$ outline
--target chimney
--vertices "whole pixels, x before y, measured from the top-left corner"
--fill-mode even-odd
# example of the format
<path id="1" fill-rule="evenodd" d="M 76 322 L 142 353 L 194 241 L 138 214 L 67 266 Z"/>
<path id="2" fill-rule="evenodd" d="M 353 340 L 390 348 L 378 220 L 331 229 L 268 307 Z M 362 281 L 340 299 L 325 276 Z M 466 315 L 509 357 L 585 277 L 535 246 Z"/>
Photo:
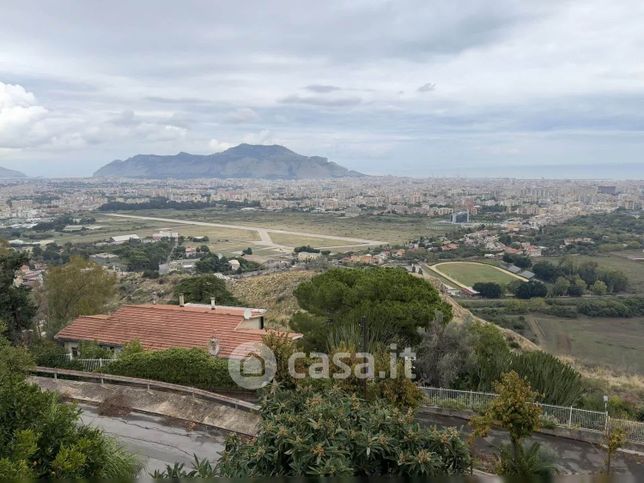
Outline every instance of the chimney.
<path id="1" fill-rule="evenodd" d="M 211 297 L 210 301 L 211 309 L 211 310 L 215 310 L 216 308 L 215 301 L 215 297 Z"/>
<path id="2" fill-rule="evenodd" d="M 185 303 L 185 299 L 183 294 L 182 293 L 179 297 L 179 305 L 180 307 L 184 307 Z"/>

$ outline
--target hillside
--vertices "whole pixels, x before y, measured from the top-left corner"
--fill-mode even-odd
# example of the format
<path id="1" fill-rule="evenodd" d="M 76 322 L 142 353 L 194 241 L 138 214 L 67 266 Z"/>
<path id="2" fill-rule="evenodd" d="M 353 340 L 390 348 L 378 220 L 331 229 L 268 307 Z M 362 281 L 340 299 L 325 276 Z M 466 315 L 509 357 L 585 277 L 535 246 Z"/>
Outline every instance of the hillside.
<path id="1" fill-rule="evenodd" d="M 18 171 L 13 170 L 1 167 L 0 168 L 0 179 L 1 179 L 23 178 L 27 176 L 25 174 Z"/>
<path id="2" fill-rule="evenodd" d="M 269 179 L 314 179 L 364 176 L 363 174 L 347 169 L 322 157 L 316 156 L 309 157 L 298 154 L 282 146 L 240 144 L 223 152 L 209 155 L 196 155 L 183 152 L 173 155 L 149 155 L 139 154 L 125 160 L 116 160 L 104 166 L 94 173 L 94 177 L 117 177 L 159 179 L 170 178 L 180 179 L 199 178 L 246 178 Z"/>

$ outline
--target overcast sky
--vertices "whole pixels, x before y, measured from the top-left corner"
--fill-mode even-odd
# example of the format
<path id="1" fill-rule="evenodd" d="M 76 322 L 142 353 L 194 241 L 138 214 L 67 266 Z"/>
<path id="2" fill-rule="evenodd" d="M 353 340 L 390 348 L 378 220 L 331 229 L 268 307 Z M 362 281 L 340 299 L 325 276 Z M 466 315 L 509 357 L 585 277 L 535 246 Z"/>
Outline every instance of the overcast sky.
<path id="1" fill-rule="evenodd" d="M 421 176 L 494 172 L 545 165 L 541 176 L 555 175 L 558 165 L 586 166 L 590 176 L 605 165 L 641 170 L 644 165 L 644 0 L 486 0 L 230 1 L 96 0 L 58 1 L 0 0 L 0 166 L 22 170 L 32 176 L 86 176 L 107 162 L 140 153 L 216 152 L 241 142 L 284 145 L 302 154 L 324 156 L 348 167 L 369 173 Z"/>

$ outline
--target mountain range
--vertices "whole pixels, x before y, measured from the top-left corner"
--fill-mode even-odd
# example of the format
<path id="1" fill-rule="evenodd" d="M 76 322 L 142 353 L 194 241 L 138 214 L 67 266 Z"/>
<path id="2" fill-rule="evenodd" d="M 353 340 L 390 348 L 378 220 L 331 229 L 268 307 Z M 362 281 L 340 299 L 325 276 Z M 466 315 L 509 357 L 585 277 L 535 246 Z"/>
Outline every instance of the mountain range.
<path id="1" fill-rule="evenodd" d="M 308 179 L 354 177 L 365 176 L 364 174 L 349 170 L 323 157 L 315 156 L 308 157 L 296 153 L 280 145 L 259 145 L 241 144 L 219 153 L 206 155 L 197 155 L 181 152 L 175 155 L 161 155 L 139 154 L 124 160 L 116 160 L 102 167 L 94 173 L 94 177 L 117 177 L 159 179 L 170 178 L 180 179 L 195 178 L 246 178 L 269 179 Z"/>
<path id="2" fill-rule="evenodd" d="M 26 175 L 25 174 L 18 171 L 13 170 L 1 167 L 0 168 L 0 179 L 22 178 L 26 177 Z"/>

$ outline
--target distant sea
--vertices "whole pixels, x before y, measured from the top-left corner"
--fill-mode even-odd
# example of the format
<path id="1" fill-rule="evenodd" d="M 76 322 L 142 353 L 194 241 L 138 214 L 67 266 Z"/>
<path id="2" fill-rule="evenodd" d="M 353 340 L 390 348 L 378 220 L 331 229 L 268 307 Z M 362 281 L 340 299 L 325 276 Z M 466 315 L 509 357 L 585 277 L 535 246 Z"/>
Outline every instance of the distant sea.
<path id="1" fill-rule="evenodd" d="M 437 177 L 497 178 L 548 179 L 585 179 L 644 180 L 644 155 L 642 163 L 580 165 L 525 165 L 503 166 L 469 166 L 435 167 L 428 165 L 422 176 Z"/>

